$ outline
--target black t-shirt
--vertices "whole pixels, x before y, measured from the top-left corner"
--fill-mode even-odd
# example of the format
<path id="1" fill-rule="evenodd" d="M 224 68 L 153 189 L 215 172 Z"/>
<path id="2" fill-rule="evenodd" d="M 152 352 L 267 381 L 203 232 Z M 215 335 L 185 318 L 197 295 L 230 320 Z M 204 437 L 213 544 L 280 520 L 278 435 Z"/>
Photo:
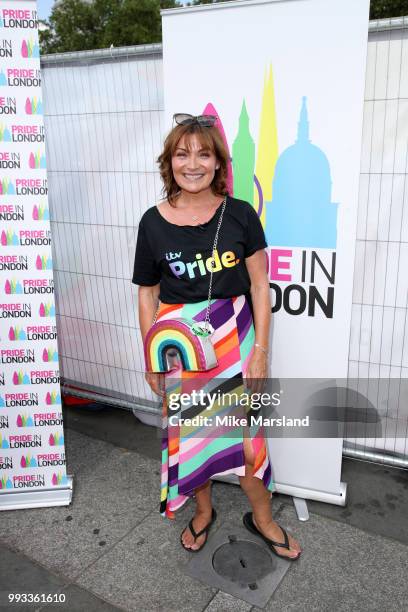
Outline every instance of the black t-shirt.
<path id="1" fill-rule="evenodd" d="M 160 282 L 159 298 L 162 302 L 173 304 L 198 302 L 208 298 L 211 265 L 212 247 L 222 207 L 221 203 L 212 218 L 207 222 L 199 226 L 185 225 L 181 226 L 168 222 L 160 213 L 156 205 L 148 209 L 141 218 L 139 225 L 132 282 L 138 285 L 152 286 Z M 211 298 L 226 298 L 249 293 L 250 279 L 244 260 L 257 251 L 267 247 L 263 228 L 255 209 L 248 202 L 228 196 L 219 235 L 213 277 Z"/>

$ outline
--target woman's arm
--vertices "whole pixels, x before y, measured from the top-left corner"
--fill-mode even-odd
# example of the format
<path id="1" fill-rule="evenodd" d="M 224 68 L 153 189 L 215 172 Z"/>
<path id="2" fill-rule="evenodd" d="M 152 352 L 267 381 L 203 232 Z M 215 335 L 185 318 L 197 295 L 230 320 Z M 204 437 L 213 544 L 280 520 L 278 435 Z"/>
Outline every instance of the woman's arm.
<path id="1" fill-rule="evenodd" d="M 255 343 L 259 344 L 262 348 L 255 346 L 252 357 L 249 364 L 247 374 L 247 384 L 254 391 L 261 391 L 260 379 L 266 378 L 269 362 L 268 356 L 262 349 L 269 350 L 269 335 L 271 319 L 271 308 L 270 289 L 266 265 L 265 250 L 258 250 L 252 255 L 244 260 L 245 261 L 251 282 L 250 292 L 253 305 L 255 334 Z"/>
<path id="2" fill-rule="evenodd" d="M 259 250 L 245 260 L 251 282 L 251 286 L 250 291 L 253 304 L 255 332 L 255 342 L 268 350 L 270 324 L 271 322 L 271 307 L 270 290 L 266 267 L 265 254 L 265 250 Z"/>
<path id="3" fill-rule="evenodd" d="M 160 283 L 153 286 L 139 286 L 138 295 L 139 325 L 143 342 L 144 342 L 147 332 L 152 325 L 153 321 L 158 305 L 158 297 L 160 289 Z M 145 378 L 148 383 L 154 392 L 158 395 L 164 396 L 164 373 L 156 372 L 145 372 Z"/>
<path id="4" fill-rule="evenodd" d="M 154 316 L 158 306 L 158 299 L 160 288 L 160 283 L 152 286 L 139 286 L 138 291 L 138 300 L 139 322 L 143 343 L 147 332 L 153 323 Z"/>

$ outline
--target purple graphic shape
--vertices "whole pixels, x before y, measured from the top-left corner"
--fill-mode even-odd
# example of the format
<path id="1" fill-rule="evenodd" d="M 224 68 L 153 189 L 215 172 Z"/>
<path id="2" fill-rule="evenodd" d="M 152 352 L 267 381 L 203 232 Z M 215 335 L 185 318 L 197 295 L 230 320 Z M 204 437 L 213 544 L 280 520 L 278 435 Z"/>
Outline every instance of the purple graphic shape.
<path id="1" fill-rule="evenodd" d="M 257 189 L 259 200 L 259 207 L 257 213 L 259 217 L 261 216 L 263 208 L 263 195 L 262 188 L 255 174 L 254 175 L 254 182 Z"/>

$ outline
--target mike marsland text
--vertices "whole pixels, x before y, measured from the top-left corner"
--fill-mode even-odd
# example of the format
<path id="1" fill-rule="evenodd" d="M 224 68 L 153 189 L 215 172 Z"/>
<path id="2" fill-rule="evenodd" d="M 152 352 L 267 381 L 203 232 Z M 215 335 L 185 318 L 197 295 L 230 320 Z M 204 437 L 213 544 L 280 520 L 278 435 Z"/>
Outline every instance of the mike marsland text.
<path id="1" fill-rule="evenodd" d="M 284 416 L 275 418 L 264 417 L 261 415 L 251 415 L 248 417 L 238 417 L 234 415 L 224 415 L 206 416 L 200 415 L 190 418 L 185 418 L 175 414 L 169 417 L 169 425 L 173 426 L 177 425 L 197 427 L 209 427 L 220 426 L 229 427 L 250 426 L 283 427 L 309 427 L 309 415 L 302 418 L 292 418 Z"/>

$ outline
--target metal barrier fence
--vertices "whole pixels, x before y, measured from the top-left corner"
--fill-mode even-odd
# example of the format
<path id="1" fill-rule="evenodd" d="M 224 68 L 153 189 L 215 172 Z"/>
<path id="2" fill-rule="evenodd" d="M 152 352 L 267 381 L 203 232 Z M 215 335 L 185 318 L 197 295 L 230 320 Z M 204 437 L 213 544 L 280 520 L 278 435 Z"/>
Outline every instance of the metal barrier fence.
<path id="1" fill-rule="evenodd" d="M 137 291 L 130 283 L 138 222 L 144 211 L 160 198 L 161 187 L 155 159 L 160 150 L 164 134 L 163 113 L 162 47 L 153 45 L 43 56 L 42 62 L 50 210 L 56 290 L 56 303 L 62 376 L 65 390 L 131 409 L 145 422 L 157 422 L 159 413 L 157 399 L 145 382 L 143 371 L 143 354 L 137 316 Z M 372 378 L 391 383 L 374 392 L 383 404 L 387 423 L 407 414 L 408 398 L 401 381 L 408 378 L 408 331 L 407 320 L 408 280 L 408 205 L 407 171 L 408 145 L 408 17 L 370 22 L 369 28 L 360 188 L 348 374 L 350 378 Z M 390 437 L 375 440 L 346 438 L 344 455 L 408 466 L 407 438 Z"/>
<path id="2" fill-rule="evenodd" d="M 408 147 L 408 18 L 370 22 L 366 77 L 359 202 L 349 357 L 349 378 L 362 378 L 360 390 L 367 398 L 373 398 L 385 418 L 385 438 L 371 439 L 345 439 L 344 453 L 349 456 L 387 462 L 394 465 L 408 465 L 408 398 L 406 382 L 408 375 L 408 333 L 407 320 L 408 276 L 405 271 L 408 264 L 408 196 L 407 173 Z M 405 437 L 395 436 L 397 419 L 406 421 Z"/>

